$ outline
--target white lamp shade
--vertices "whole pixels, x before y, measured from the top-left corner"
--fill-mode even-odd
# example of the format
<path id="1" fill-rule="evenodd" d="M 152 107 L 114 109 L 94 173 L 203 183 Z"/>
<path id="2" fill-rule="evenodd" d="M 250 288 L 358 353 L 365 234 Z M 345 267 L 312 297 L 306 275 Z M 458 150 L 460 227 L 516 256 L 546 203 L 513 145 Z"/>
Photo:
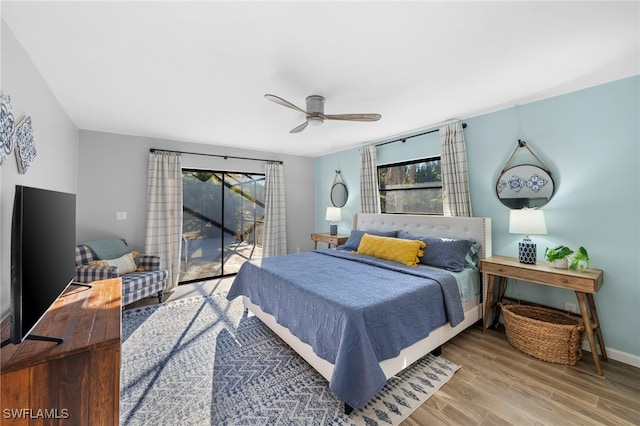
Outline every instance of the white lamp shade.
<path id="1" fill-rule="evenodd" d="M 330 221 L 340 221 L 341 219 L 341 209 L 337 207 L 327 207 L 325 220 Z"/>
<path id="2" fill-rule="evenodd" d="M 547 234 L 547 229 L 543 211 L 536 209 L 522 209 L 520 210 L 510 210 L 509 231 L 511 233 L 528 235 Z"/>

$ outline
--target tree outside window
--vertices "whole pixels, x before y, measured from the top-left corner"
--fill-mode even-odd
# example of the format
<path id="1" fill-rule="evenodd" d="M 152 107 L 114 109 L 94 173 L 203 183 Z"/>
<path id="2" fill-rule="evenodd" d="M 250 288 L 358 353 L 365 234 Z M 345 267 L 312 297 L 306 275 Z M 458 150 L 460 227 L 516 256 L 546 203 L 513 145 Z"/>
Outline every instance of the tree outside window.
<path id="1" fill-rule="evenodd" d="M 377 166 L 381 211 L 383 213 L 401 213 L 410 214 L 443 215 L 442 180 L 440 162 L 440 157 L 423 159 L 387 165 Z"/>

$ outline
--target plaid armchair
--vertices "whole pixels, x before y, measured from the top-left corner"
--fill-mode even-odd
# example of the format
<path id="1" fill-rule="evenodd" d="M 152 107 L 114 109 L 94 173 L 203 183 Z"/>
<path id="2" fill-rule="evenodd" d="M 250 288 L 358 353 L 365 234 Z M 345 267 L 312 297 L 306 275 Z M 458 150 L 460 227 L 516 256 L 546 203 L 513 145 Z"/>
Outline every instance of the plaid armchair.
<path id="1" fill-rule="evenodd" d="M 160 304 L 162 302 L 163 292 L 166 286 L 168 274 L 166 270 L 160 268 L 160 256 L 144 254 L 139 255 L 128 248 L 124 240 L 113 239 L 115 240 L 102 240 L 76 245 L 76 271 L 75 282 L 88 283 L 98 280 L 120 277 L 122 278 L 122 305 L 124 306 L 156 293 Z"/>

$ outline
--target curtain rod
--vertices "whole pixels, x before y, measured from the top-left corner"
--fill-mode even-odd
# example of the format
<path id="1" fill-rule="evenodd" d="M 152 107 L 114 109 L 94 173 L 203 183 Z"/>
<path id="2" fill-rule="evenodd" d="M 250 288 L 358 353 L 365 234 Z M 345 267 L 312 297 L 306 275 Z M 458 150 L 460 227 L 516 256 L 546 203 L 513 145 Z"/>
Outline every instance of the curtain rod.
<path id="1" fill-rule="evenodd" d="M 438 132 L 440 128 L 436 129 L 435 129 L 427 131 L 417 134 L 400 138 L 390 141 L 385 142 L 378 144 L 374 146 L 377 147 L 397 142 L 406 142 L 406 140 L 412 138 L 428 134 Z M 467 127 L 467 123 L 462 123 L 462 127 L 465 128 Z"/>
<path id="2" fill-rule="evenodd" d="M 254 158 L 229 155 L 212 154 L 191 152 L 170 150 L 162 149 L 151 148 L 149 152 L 153 153 L 157 151 L 184 154 L 196 155 L 217 157 L 227 159 L 231 158 L 234 159 L 238 159 L 256 161 L 275 162 L 281 164 L 285 163 L 281 160 L 273 160 Z"/>

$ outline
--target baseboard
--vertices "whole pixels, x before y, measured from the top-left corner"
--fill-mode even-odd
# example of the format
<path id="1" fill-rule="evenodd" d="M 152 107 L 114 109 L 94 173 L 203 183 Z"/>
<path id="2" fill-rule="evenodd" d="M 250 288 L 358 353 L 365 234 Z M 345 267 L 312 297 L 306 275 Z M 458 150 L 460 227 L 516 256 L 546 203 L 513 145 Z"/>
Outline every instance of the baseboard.
<path id="1" fill-rule="evenodd" d="M 606 350 L 608 358 L 640 369 L 640 356 L 638 356 L 607 347 L 606 346 Z M 583 342 L 582 350 L 590 352 L 591 350 L 588 340 L 586 338 Z"/>

